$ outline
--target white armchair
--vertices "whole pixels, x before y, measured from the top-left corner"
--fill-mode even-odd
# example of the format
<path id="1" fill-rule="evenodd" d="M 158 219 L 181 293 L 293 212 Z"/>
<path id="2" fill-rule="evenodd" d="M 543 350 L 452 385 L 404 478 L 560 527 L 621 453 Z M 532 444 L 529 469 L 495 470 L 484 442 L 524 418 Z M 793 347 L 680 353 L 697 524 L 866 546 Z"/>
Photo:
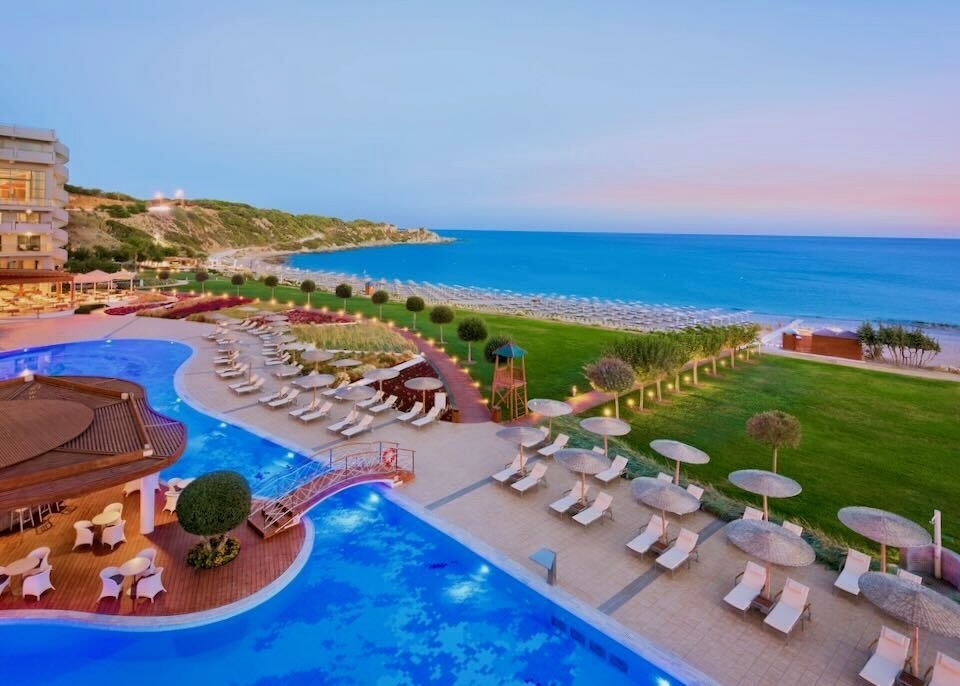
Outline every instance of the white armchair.
<path id="1" fill-rule="evenodd" d="M 82 520 L 74 523 L 75 535 L 75 541 L 73 545 L 73 550 L 81 546 L 88 545 L 93 546 L 94 540 L 93 523 L 87 520 Z"/>
<path id="2" fill-rule="evenodd" d="M 180 491 L 172 488 L 165 493 L 165 503 L 163 511 L 175 512 L 178 502 Z"/>
<path id="3" fill-rule="evenodd" d="M 98 601 L 107 598 L 119 599 L 120 594 L 124 577 L 119 568 L 114 566 L 103 568 L 99 574 L 102 585 Z"/>
<path id="4" fill-rule="evenodd" d="M 5 569 L 6 568 L 0 567 L 0 597 L 3 593 L 10 585 L 10 578 Z"/>
<path id="5" fill-rule="evenodd" d="M 153 602 L 156 595 L 166 591 L 162 583 L 162 577 L 163 567 L 156 567 L 153 573 L 143 577 L 137 582 L 136 598 L 148 598 Z"/>
<path id="6" fill-rule="evenodd" d="M 112 551 L 117 544 L 126 541 L 124 529 L 125 529 L 125 520 L 120 520 L 117 524 L 110 526 L 104 528 L 101 538 L 102 545 L 109 545 Z"/>
<path id="7" fill-rule="evenodd" d="M 43 593 L 48 590 L 56 590 L 51 582 L 50 575 L 53 568 L 46 564 L 42 570 L 30 576 L 24 578 L 23 582 L 22 593 L 24 598 L 32 596 L 39 600 Z"/>

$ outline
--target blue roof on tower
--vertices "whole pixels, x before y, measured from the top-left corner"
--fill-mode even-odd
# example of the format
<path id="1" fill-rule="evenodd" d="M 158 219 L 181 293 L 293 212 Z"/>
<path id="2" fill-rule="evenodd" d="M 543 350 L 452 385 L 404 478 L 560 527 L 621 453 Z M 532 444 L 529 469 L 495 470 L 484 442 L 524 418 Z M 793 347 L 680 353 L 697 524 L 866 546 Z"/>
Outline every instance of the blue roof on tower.
<path id="1" fill-rule="evenodd" d="M 494 354 L 503 358 L 516 358 L 523 357 L 527 352 L 510 341 L 496 350 Z"/>

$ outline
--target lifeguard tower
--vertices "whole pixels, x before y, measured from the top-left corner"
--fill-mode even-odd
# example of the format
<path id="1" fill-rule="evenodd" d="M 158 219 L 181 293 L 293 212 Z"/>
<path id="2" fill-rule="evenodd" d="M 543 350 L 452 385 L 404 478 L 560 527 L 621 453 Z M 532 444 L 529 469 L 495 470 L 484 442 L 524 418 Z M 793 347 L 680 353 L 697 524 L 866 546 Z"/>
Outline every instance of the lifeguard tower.
<path id="1" fill-rule="evenodd" d="M 527 413 L 527 386 L 524 358 L 527 352 L 513 343 L 509 342 L 495 350 L 495 368 L 491 388 L 491 408 L 501 407 L 504 419 L 509 420 L 514 419 Z"/>

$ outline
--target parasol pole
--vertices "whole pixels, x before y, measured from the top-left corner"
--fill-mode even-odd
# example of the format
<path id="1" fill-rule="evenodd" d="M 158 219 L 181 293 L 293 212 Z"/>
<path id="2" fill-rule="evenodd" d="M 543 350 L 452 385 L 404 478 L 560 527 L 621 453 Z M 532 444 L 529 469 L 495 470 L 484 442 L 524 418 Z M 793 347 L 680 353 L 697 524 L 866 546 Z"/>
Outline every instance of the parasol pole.
<path id="1" fill-rule="evenodd" d="M 766 563 L 766 577 L 764 591 L 764 596 L 767 600 L 771 598 L 772 584 L 772 565 L 768 560 Z"/>
<path id="2" fill-rule="evenodd" d="M 679 486 L 680 474 L 680 461 L 675 459 L 675 474 L 674 481 L 675 485 Z"/>
<path id="3" fill-rule="evenodd" d="M 764 520 L 769 521 L 768 502 L 768 496 L 765 494 L 763 494 L 763 504 Z"/>
<path id="4" fill-rule="evenodd" d="M 911 664 L 912 672 L 915 676 L 919 676 L 919 626 L 915 625 L 913 628 L 913 639 Z"/>
<path id="5" fill-rule="evenodd" d="M 881 572 L 887 572 L 886 553 L 886 544 L 881 541 Z"/>
<path id="6" fill-rule="evenodd" d="M 940 580 L 942 572 L 942 542 L 941 519 L 941 510 L 934 510 L 934 515 L 931 522 L 934 526 L 934 577 Z"/>

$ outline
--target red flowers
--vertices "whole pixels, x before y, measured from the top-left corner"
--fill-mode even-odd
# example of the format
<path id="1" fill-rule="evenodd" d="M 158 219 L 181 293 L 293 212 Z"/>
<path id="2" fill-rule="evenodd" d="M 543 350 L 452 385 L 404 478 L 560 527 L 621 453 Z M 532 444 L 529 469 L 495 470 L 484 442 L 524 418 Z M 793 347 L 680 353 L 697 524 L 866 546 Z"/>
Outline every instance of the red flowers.
<path id="1" fill-rule="evenodd" d="M 327 313 L 310 310 L 296 309 L 292 309 L 285 312 L 291 324 L 319 324 L 342 323 L 349 323 L 355 320 L 351 317 L 339 315 L 327 312 Z"/>

